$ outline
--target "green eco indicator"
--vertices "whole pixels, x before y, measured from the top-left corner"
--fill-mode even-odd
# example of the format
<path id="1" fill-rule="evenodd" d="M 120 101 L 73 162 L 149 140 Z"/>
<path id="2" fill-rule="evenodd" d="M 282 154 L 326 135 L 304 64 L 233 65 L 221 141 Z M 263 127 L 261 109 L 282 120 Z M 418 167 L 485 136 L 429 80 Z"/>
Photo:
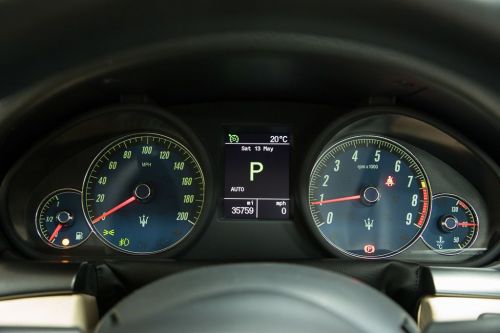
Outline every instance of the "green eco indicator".
<path id="1" fill-rule="evenodd" d="M 239 136 L 234 134 L 228 134 L 230 144 L 231 143 L 239 143 Z"/>

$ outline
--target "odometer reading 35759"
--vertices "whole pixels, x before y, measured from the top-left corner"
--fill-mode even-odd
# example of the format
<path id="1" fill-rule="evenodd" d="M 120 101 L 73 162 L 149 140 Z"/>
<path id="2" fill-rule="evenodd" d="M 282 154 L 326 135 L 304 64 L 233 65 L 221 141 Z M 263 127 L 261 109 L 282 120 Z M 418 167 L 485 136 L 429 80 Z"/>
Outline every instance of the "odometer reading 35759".
<path id="1" fill-rule="evenodd" d="M 158 134 L 136 134 L 119 139 L 107 146 L 93 161 L 84 180 L 83 195 L 83 207 L 87 220 L 99 238 L 112 247 L 124 252 L 136 254 L 149 254 L 159 252 L 173 247 L 189 234 L 198 221 L 203 208 L 205 188 L 204 176 L 199 164 L 191 152 L 183 145 L 171 138 Z"/>
<path id="2" fill-rule="evenodd" d="M 397 254 L 415 241 L 421 233 L 427 221 L 430 208 L 431 192 L 425 172 L 414 156 L 405 148 L 392 140 L 377 136 L 363 135 L 345 139 L 326 149 L 315 163 L 309 179 L 309 206 L 312 217 L 320 233 L 329 244 L 348 255 L 365 258 L 381 258 Z"/>

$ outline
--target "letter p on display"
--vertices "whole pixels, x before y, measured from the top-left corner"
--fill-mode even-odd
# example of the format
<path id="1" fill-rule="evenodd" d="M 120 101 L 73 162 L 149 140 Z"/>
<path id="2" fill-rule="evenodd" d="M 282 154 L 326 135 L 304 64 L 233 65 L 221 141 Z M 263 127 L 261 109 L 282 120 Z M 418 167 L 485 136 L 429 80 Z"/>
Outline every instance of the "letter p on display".
<path id="1" fill-rule="evenodd" d="M 250 162 L 250 181 L 254 181 L 254 176 L 259 173 L 260 173 L 264 170 L 264 166 L 263 163 L 259 162 Z"/>

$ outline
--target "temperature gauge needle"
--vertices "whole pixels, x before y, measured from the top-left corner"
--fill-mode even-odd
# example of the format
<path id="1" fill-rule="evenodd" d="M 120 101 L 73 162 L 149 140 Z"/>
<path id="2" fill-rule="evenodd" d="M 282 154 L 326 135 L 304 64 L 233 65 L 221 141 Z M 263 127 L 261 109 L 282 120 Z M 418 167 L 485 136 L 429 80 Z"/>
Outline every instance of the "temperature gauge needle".
<path id="1" fill-rule="evenodd" d="M 136 201 L 136 197 L 135 196 L 131 196 L 131 197 L 114 207 L 108 211 L 99 216 L 91 221 L 92 224 L 94 224 L 102 220 L 108 216 L 123 208 L 133 202 Z"/>
<path id="2" fill-rule="evenodd" d="M 474 227 L 478 224 L 475 223 L 461 222 L 457 224 L 459 225 L 457 226 L 466 227 Z"/>
<path id="3" fill-rule="evenodd" d="M 49 239 L 49 242 L 53 242 L 54 240 L 57 236 L 63 225 L 62 224 L 58 224 L 55 229 L 51 235 Z"/>
<path id="4" fill-rule="evenodd" d="M 319 201 L 311 202 L 312 205 L 320 205 L 330 203 L 341 202 L 346 201 L 357 200 L 361 199 L 361 195 L 357 195 L 353 196 L 349 196 L 338 198 L 325 200 Z"/>

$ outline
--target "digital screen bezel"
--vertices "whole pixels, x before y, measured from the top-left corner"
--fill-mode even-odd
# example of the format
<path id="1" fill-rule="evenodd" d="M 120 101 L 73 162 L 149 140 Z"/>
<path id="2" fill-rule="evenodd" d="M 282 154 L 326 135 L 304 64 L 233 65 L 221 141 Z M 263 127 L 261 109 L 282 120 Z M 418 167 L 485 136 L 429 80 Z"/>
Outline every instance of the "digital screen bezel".
<path id="1" fill-rule="evenodd" d="M 288 221 L 293 220 L 294 214 L 294 189 L 291 181 L 293 174 L 293 158 L 292 158 L 294 143 L 293 133 L 291 127 L 282 125 L 269 127 L 267 126 L 249 126 L 227 125 L 228 126 L 223 126 L 221 136 L 221 159 L 220 163 L 221 167 L 221 179 L 222 183 L 221 188 L 220 203 L 219 207 L 220 211 L 219 217 L 225 220 L 260 221 L 266 220 L 271 221 Z M 283 218 L 277 218 L 255 217 L 249 218 L 233 216 L 229 216 L 225 214 L 225 207 L 226 203 L 225 199 L 226 189 L 226 138 L 229 133 L 238 133 L 242 135 L 287 135 L 289 143 L 288 160 L 288 216 Z"/>

